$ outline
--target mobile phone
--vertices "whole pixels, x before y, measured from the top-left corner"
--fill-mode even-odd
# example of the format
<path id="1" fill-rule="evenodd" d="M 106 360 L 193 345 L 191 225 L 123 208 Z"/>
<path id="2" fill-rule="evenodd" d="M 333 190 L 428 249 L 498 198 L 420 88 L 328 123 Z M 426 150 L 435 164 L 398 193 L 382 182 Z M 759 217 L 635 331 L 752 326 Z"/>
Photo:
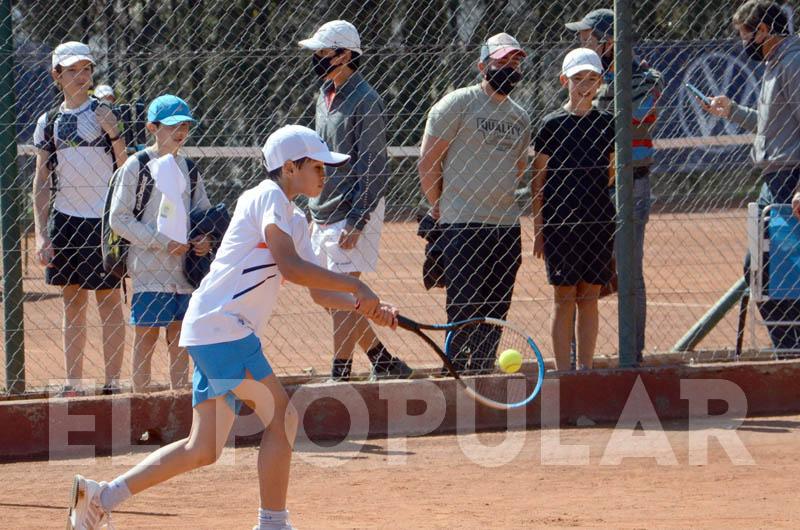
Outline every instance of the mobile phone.
<path id="1" fill-rule="evenodd" d="M 690 92 L 708 106 L 712 101 L 696 87 L 690 83 L 686 83 L 685 86 L 689 92 Z"/>

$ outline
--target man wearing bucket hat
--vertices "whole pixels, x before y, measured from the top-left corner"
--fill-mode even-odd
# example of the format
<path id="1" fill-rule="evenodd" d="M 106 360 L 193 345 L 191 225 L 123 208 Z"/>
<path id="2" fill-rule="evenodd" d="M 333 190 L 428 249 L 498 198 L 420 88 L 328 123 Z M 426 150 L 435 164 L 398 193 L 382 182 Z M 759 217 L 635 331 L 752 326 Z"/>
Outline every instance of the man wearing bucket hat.
<path id="1" fill-rule="evenodd" d="M 438 221 L 441 232 L 438 243 L 442 249 L 447 317 L 451 322 L 477 317 L 506 318 L 509 309 L 516 275 L 521 263 L 520 210 L 513 195 L 526 170 L 531 125 L 527 112 L 508 96 L 522 79 L 520 64 L 527 54 L 515 38 L 504 32 L 488 38 L 481 47 L 478 66 L 482 79 L 480 83 L 453 91 L 435 104 L 429 113 L 419 161 L 421 188 L 431 206 L 431 216 Z M 495 360 L 496 340 L 480 341 L 480 346 L 471 346 L 472 333 L 464 332 L 452 338 L 453 363 L 459 370 L 475 373 L 492 371 Z"/>
<path id="2" fill-rule="evenodd" d="M 352 24 L 341 19 L 324 23 L 311 38 L 300 41 L 299 46 L 312 51 L 312 68 L 323 84 L 316 105 L 315 129 L 333 150 L 350 154 L 351 160 L 342 166 L 328 169 L 328 176 L 321 194 L 308 200 L 312 218 L 312 243 L 322 265 L 332 271 L 350 274 L 357 277 L 363 272 L 374 272 L 377 265 L 385 208 L 384 196 L 388 178 L 385 106 L 382 98 L 359 72 L 360 60 L 363 53 L 359 34 Z M 371 363 L 371 379 L 408 378 L 412 371 L 404 362 L 390 353 L 377 337 L 366 319 L 354 311 L 332 311 L 334 353 L 331 376 L 334 381 L 349 381 L 354 348 L 358 343 L 366 353 Z"/>

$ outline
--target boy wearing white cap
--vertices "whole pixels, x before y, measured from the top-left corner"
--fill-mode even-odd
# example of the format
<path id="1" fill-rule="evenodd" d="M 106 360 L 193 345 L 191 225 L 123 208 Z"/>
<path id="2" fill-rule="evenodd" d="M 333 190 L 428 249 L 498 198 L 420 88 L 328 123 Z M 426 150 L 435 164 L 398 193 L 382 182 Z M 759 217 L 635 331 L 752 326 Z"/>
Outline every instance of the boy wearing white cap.
<path id="1" fill-rule="evenodd" d="M 483 78 L 481 83 L 453 91 L 434 105 L 429 114 L 421 150 L 419 169 L 422 190 L 432 207 L 431 213 L 442 229 L 439 240 L 443 253 L 447 319 L 451 322 L 477 317 L 506 318 L 510 306 L 516 275 L 521 263 L 520 209 L 513 196 L 527 168 L 527 152 L 530 141 L 530 121 L 527 111 L 508 97 L 522 78 L 520 67 L 526 53 L 514 37 L 502 32 L 489 38 L 481 48 L 478 66 Z M 493 370 L 498 340 L 479 340 L 485 329 L 456 333 L 451 342 L 455 355 L 451 360 L 459 371 L 484 374 Z"/>
<path id="2" fill-rule="evenodd" d="M 597 302 L 601 287 L 611 279 L 615 208 L 607 188 L 613 183 L 614 114 L 593 107 L 592 102 L 602 81 L 602 62 L 595 51 L 581 47 L 569 52 L 564 59 L 560 81 L 568 89 L 569 99 L 564 107 L 544 117 L 534 140 L 535 157 L 532 187 L 535 227 L 534 255 L 545 260 L 549 284 L 554 285 L 554 311 L 552 325 L 552 337 L 557 369 L 566 371 L 570 365 L 569 357 L 575 311 L 577 306 L 577 359 L 579 369 L 591 369 L 598 331 L 599 321 Z"/>
<path id="3" fill-rule="evenodd" d="M 123 164 L 127 158 L 124 140 L 121 136 L 118 122 L 110 108 L 89 97 L 95 61 L 89 47 L 81 42 L 66 42 L 57 46 L 52 55 L 52 77 L 63 94 L 63 103 L 40 116 L 34 134 L 34 144 L 37 149 L 36 171 L 33 186 L 37 260 L 45 267 L 46 284 L 61 286 L 63 296 L 63 346 L 66 369 L 66 381 L 62 396 L 79 395 L 84 392 L 80 385 L 86 338 L 86 311 L 89 291 L 94 291 L 102 326 L 102 339 L 105 362 L 105 378 L 104 393 L 117 393 L 123 354 L 125 329 L 118 280 L 104 272 L 101 248 L 101 221 L 108 184 L 115 167 Z"/>
<path id="4" fill-rule="evenodd" d="M 352 24 L 342 19 L 324 23 L 311 38 L 300 41 L 299 45 L 312 51 L 312 65 L 315 73 L 323 82 L 316 106 L 315 129 L 331 148 L 350 155 L 351 161 L 330 170 L 322 192 L 308 201 L 313 223 L 312 243 L 322 265 L 330 270 L 359 277 L 361 273 L 376 271 L 385 209 L 384 197 L 389 172 L 386 136 L 385 106 L 381 97 L 358 72 L 362 50 L 359 34 Z M 352 311 L 333 311 L 332 315 L 334 352 L 331 373 L 333 381 L 349 381 L 354 348 L 358 342 L 371 361 L 371 378 L 376 379 L 410 377 L 411 369 L 401 360 L 391 355 L 362 316 Z"/>
<path id="5" fill-rule="evenodd" d="M 283 279 L 308 287 L 315 302 L 340 310 L 354 309 L 379 325 L 396 326 L 396 309 L 385 304 L 361 281 L 349 275 L 331 272 L 314 264 L 317 260 L 307 236 L 308 226 L 298 231 L 292 224 L 299 214 L 292 201 L 297 195 L 316 196 L 323 190 L 326 165 L 337 166 L 349 160 L 348 155 L 332 152 L 315 131 L 291 124 L 272 133 L 262 150 L 269 178 L 239 196 L 232 220 L 209 272 L 191 298 L 181 334 L 180 344 L 187 347 L 196 365 L 193 380 L 193 422 L 190 436 L 160 449 L 111 483 L 101 483 L 78 476 L 74 478 L 68 529 L 93 530 L 108 522 L 110 512 L 128 498 L 175 476 L 216 461 L 225 445 L 241 400 L 250 401 L 265 427 L 258 458 L 258 471 L 261 496 L 257 530 L 290 530 L 286 502 L 291 456 L 298 419 L 286 393 L 264 355 L 258 335 L 259 328 L 269 320 Z"/>

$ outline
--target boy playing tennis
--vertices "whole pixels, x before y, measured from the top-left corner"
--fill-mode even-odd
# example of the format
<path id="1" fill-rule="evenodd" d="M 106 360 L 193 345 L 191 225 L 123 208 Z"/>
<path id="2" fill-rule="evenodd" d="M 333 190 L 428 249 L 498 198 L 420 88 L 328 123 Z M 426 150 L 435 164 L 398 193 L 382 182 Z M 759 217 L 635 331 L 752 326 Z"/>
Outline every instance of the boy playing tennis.
<path id="1" fill-rule="evenodd" d="M 593 108 L 592 102 L 601 83 L 603 70 L 600 57 L 592 49 L 580 48 L 569 52 L 564 59 L 560 81 L 569 90 L 569 101 L 564 107 L 544 117 L 534 141 L 535 156 L 532 188 L 535 228 L 534 255 L 545 260 L 549 284 L 554 286 L 554 311 L 552 323 L 552 338 L 557 370 L 567 370 L 570 366 L 569 357 L 575 311 L 577 305 L 577 338 L 578 368 L 591 369 L 599 327 L 598 300 L 600 289 L 611 277 L 615 209 L 608 192 L 611 180 L 615 131 L 613 114 Z"/>
<path id="2" fill-rule="evenodd" d="M 309 288 L 312 298 L 319 304 L 342 310 L 353 308 L 380 325 L 396 327 L 396 309 L 383 303 L 360 279 L 326 270 L 311 263 L 316 261 L 306 230 L 292 230 L 292 221 L 296 210 L 290 200 L 301 194 L 312 197 L 322 192 L 326 166 L 347 162 L 349 156 L 331 151 L 313 130 L 291 124 L 271 134 L 262 150 L 270 177 L 240 196 L 231 222 L 209 272 L 191 298 L 182 329 L 180 344 L 186 346 L 195 364 L 193 380 L 193 420 L 190 436 L 157 450 L 132 469 L 110 483 L 99 483 L 76 475 L 73 484 L 68 529 L 95 530 L 108 522 L 110 512 L 126 499 L 175 476 L 214 462 L 220 455 L 233 424 L 237 399 L 250 401 L 265 426 L 258 459 L 261 506 L 256 529 L 290 529 L 286 501 L 291 455 L 298 419 L 286 393 L 263 354 L 257 334 L 259 326 L 267 321 L 275 304 L 282 278 Z"/>

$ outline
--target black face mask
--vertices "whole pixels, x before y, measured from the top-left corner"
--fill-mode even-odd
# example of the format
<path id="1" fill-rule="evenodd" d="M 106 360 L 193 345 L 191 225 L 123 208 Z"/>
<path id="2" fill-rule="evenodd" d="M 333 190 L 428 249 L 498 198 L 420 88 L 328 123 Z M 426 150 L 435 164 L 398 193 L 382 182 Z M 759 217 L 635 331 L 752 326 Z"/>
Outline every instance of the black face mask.
<path id="1" fill-rule="evenodd" d="M 312 54 L 312 63 L 314 72 L 319 78 L 323 78 L 340 65 L 332 65 L 331 63 L 333 59 L 339 55 L 338 51 L 335 55 L 328 57 L 321 58 L 316 54 Z"/>
<path id="2" fill-rule="evenodd" d="M 755 42 L 756 34 L 754 33 L 751 39 L 750 39 L 744 43 L 744 52 L 750 59 L 761 63 L 764 59 L 764 55 L 763 50 L 761 44 Z"/>
<path id="3" fill-rule="evenodd" d="M 512 91 L 522 78 L 521 73 L 516 69 L 512 67 L 504 67 L 502 68 L 491 68 L 487 69 L 484 77 L 492 89 L 497 93 L 503 95 L 507 95 Z"/>

